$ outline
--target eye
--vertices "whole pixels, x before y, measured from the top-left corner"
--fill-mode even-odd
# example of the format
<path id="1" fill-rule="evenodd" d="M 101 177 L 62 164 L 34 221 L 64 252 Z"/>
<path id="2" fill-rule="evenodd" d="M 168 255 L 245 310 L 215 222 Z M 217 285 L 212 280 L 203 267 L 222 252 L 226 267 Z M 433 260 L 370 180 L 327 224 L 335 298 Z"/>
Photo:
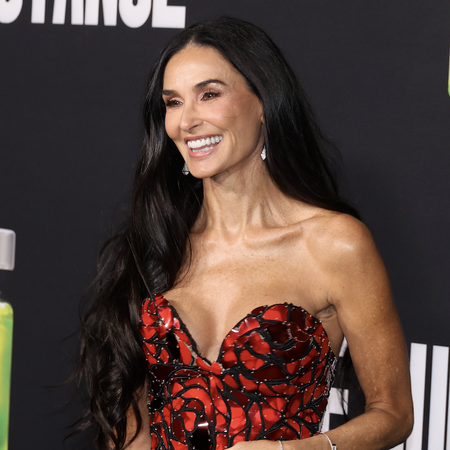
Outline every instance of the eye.
<path id="1" fill-rule="evenodd" d="M 208 91 L 202 94 L 202 100 L 209 100 L 218 96 L 219 96 L 219 93 L 212 91 Z"/>
<path id="2" fill-rule="evenodd" d="M 176 107 L 182 104 L 181 103 L 179 100 L 174 99 L 170 99 L 165 101 L 166 108 L 171 108 Z"/>

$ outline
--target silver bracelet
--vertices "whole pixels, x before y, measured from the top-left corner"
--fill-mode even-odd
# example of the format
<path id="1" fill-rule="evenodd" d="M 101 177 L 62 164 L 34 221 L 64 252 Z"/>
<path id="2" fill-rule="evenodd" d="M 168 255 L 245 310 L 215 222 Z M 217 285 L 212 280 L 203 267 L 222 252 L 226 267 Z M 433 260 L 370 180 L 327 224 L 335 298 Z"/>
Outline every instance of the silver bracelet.
<path id="1" fill-rule="evenodd" d="M 283 446 L 282 441 L 278 440 L 277 442 L 279 443 L 280 449 L 280 450 L 284 450 Z"/>
<path id="2" fill-rule="evenodd" d="M 331 440 L 326 433 L 322 432 L 319 433 L 323 435 L 327 438 L 327 439 L 330 445 L 331 449 L 332 450 L 337 450 L 337 446 L 334 444 L 333 444 Z"/>

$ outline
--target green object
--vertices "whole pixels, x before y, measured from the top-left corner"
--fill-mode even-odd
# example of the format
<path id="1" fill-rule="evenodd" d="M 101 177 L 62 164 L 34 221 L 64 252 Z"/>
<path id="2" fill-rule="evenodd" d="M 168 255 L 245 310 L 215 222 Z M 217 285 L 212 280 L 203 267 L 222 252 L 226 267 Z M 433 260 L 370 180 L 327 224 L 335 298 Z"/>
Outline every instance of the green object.
<path id="1" fill-rule="evenodd" d="M 12 351 L 13 310 L 10 304 L 0 301 L 0 450 L 8 450 L 9 413 L 10 395 L 11 373 Z"/>

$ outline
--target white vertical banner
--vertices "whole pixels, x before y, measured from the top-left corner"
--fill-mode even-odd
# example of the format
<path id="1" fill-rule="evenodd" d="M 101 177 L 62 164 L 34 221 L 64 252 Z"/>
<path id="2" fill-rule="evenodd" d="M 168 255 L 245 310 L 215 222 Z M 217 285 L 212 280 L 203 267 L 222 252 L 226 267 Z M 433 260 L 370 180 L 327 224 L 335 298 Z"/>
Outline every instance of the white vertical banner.
<path id="1" fill-rule="evenodd" d="M 83 25 L 84 23 L 84 0 L 71 0 L 71 23 L 74 25 Z"/>
<path id="2" fill-rule="evenodd" d="M 447 401 L 448 370 L 449 356 L 449 348 L 441 346 L 433 346 L 432 372 L 431 377 L 430 410 L 428 438 L 428 450 L 444 450 Z"/>
<path id="3" fill-rule="evenodd" d="M 153 0 L 152 27 L 157 28 L 184 28 L 186 19 L 186 6 L 171 6 L 167 5 L 167 0 Z"/>
<path id="4" fill-rule="evenodd" d="M 32 3 L 31 22 L 41 24 L 45 23 L 46 0 L 33 0 Z"/>
<path id="5" fill-rule="evenodd" d="M 412 394 L 414 405 L 414 427 L 412 432 L 406 443 L 406 450 L 422 450 L 423 423 L 424 415 L 425 380 L 426 376 L 426 368 L 427 346 L 426 344 L 411 343 L 410 363 Z"/>
<path id="6" fill-rule="evenodd" d="M 447 433 L 446 450 L 450 450 L 450 401 L 448 402 L 447 421 Z M 449 377 L 448 392 L 450 392 L 450 379 Z M 449 90 L 450 88 L 450 82 L 449 84 Z"/>
<path id="7" fill-rule="evenodd" d="M 344 410 L 342 406 L 341 397 L 341 390 L 336 388 L 331 388 L 327 407 L 324 416 L 323 415 L 322 430 L 320 430 L 324 432 L 329 431 L 330 423 L 330 414 L 344 415 Z M 349 391 L 345 389 L 343 392 L 343 397 L 344 403 L 345 413 L 348 413 L 348 405 Z"/>
<path id="8" fill-rule="evenodd" d="M 55 24 L 61 24 L 61 25 L 65 23 L 66 7 L 67 0 L 54 0 L 53 10 L 52 23 Z"/>
<path id="9" fill-rule="evenodd" d="M 85 11 L 85 25 L 96 26 L 97 26 L 99 22 L 99 18 L 100 0 L 86 0 Z"/>

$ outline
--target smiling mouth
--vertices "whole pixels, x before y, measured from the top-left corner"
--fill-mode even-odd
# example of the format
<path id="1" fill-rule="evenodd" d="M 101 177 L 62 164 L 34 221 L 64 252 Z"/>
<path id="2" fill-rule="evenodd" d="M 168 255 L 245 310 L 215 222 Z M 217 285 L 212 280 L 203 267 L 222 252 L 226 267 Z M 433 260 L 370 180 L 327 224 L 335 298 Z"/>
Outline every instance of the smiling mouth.
<path id="1" fill-rule="evenodd" d="M 188 147 L 194 152 L 206 151 L 211 149 L 217 145 L 223 138 L 224 137 L 220 135 L 216 135 L 214 136 L 210 136 L 206 138 L 203 138 L 195 140 L 188 140 L 187 143 Z"/>

